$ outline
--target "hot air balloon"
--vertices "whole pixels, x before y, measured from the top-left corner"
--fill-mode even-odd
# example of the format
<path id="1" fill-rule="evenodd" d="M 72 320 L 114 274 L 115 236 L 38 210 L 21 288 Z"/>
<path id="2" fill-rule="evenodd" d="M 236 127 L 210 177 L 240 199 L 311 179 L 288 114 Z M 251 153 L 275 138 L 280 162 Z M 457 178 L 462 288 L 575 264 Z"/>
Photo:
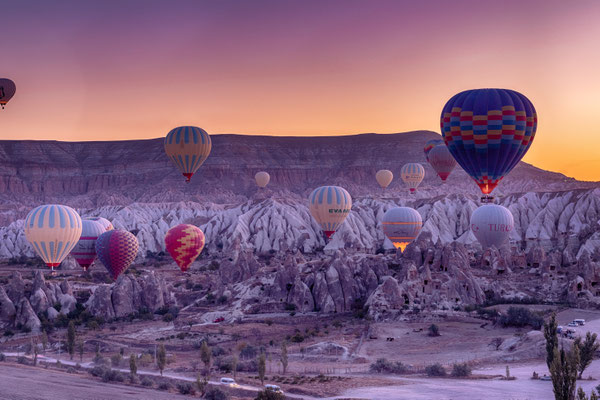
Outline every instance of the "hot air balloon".
<path id="1" fill-rule="evenodd" d="M 99 236 L 107 231 L 102 224 L 97 221 L 93 221 L 85 218 L 82 222 L 82 229 L 81 236 L 71 252 L 71 254 L 81 267 L 86 271 L 87 271 L 89 267 L 94 261 L 97 255 L 96 252 L 96 242 Z"/>
<path id="2" fill-rule="evenodd" d="M 411 193 L 414 193 L 421 182 L 424 179 L 425 173 L 424 167 L 418 163 L 408 163 L 403 166 L 401 170 L 401 176 L 402 180 L 406 183 L 409 188 Z"/>
<path id="3" fill-rule="evenodd" d="M 396 248 L 400 248 L 402 252 L 403 252 L 407 245 L 413 241 L 420 233 L 422 226 L 422 219 L 419 213 L 412 208 L 406 207 L 397 207 L 388 210 L 384 215 L 382 223 L 383 231 L 389 240 L 393 243 Z"/>
<path id="4" fill-rule="evenodd" d="M 376 174 L 376 179 L 378 183 L 382 188 L 383 189 L 387 188 L 392 181 L 393 179 L 393 173 L 389 170 L 385 169 L 383 170 L 379 170 Z"/>
<path id="5" fill-rule="evenodd" d="M 109 221 L 106 219 L 102 217 L 88 217 L 90 218 L 86 218 L 86 220 L 94 221 L 98 223 L 103 227 L 105 232 L 106 231 L 113 230 L 114 228 L 113 224 Z"/>
<path id="6" fill-rule="evenodd" d="M 209 155 L 212 148 L 211 139 L 207 132 L 200 128 L 191 126 L 182 126 L 174 129 L 169 132 L 165 138 L 164 146 L 166 154 L 179 169 L 186 178 L 186 182 L 189 182 L 192 176 L 204 162 Z"/>
<path id="7" fill-rule="evenodd" d="M 328 239 L 330 238 L 349 215 L 352 205 L 352 199 L 348 192 L 343 188 L 336 186 L 321 186 L 313 191 L 309 197 L 309 208 L 312 216 L 321 227 Z"/>
<path id="8" fill-rule="evenodd" d="M 113 279 L 117 279 L 119 275 L 127 269 L 136 258 L 139 246 L 137 238 L 130 232 L 122 230 L 110 230 L 99 236 L 96 245 L 96 251 L 99 259 L 104 265 Z"/>
<path id="9" fill-rule="evenodd" d="M 441 131 L 449 151 L 465 171 L 474 179 L 484 195 L 489 195 L 503 178 L 511 171 L 522 158 L 532 144 L 537 129 L 537 115 L 533 104 L 523 95 L 513 90 L 499 89 L 477 89 L 462 92 L 451 98 L 444 107 L 441 114 Z"/>
<path id="10" fill-rule="evenodd" d="M 455 167 L 457 163 L 445 145 L 442 144 L 431 149 L 428 156 L 429 163 L 436 172 L 441 179 L 444 184 L 447 178 Z"/>
<path id="11" fill-rule="evenodd" d="M 0 78 L 0 105 L 3 110 L 8 102 L 14 95 L 16 91 L 16 85 L 12 80 L 4 78 Z"/>
<path id="12" fill-rule="evenodd" d="M 270 180 L 270 175 L 266 172 L 262 171 L 255 174 L 255 180 L 258 186 L 262 188 L 266 187 Z"/>
<path id="13" fill-rule="evenodd" d="M 493 246 L 499 248 L 505 243 L 514 227 L 514 221 L 511 212 L 506 208 L 502 206 L 494 204 L 486 204 L 481 206 L 473 212 L 470 222 L 472 231 L 484 249 Z"/>
<path id="14" fill-rule="evenodd" d="M 184 273 L 200 254 L 205 244 L 205 237 L 201 229 L 193 225 L 185 224 L 181 224 L 169 229 L 165 237 L 166 249 L 178 265 Z"/>
<path id="15" fill-rule="evenodd" d="M 434 147 L 439 145 L 444 144 L 444 140 L 440 139 L 435 139 L 433 140 L 429 140 L 424 147 L 424 151 L 427 161 L 429 161 L 429 153 Z"/>
<path id="16" fill-rule="evenodd" d="M 67 206 L 51 204 L 49 205 L 44 205 L 34 208 L 27 216 L 25 220 L 25 235 L 27 239 L 31 244 L 35 251 L 52 270 L 62 262 L 71 251 L 78 241 L 81 235 L 82 229 L 82 222 L 78 213 L 73 209 Z"/>

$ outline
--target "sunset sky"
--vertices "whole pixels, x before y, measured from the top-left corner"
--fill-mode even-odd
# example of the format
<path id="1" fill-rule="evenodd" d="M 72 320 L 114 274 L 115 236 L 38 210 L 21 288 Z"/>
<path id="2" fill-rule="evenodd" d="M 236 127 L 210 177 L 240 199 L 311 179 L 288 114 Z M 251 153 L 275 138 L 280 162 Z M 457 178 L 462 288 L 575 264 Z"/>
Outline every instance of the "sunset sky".
<path id="1" fill-rule="evenodd" d="M 439 132 L 439 113 L 447 100 L 461 90 L 484 87 L 510 88 L 525 94 L 535 105 L 539 118 L 537 137 L 524 161 L 580 179 L 600 181 L 600 1 L 527 1 L 277 0 L 59 1 L 1 0 L 0 76 L 15 80 L 18 93 L 0 114 L 0 139 L 117 140 L 160 137 L 178 125 L 198 125 L 212 134 L 226 133 L 284 135 L 342 135 L 371 132 L 388 133 L 425 129 Z"/>

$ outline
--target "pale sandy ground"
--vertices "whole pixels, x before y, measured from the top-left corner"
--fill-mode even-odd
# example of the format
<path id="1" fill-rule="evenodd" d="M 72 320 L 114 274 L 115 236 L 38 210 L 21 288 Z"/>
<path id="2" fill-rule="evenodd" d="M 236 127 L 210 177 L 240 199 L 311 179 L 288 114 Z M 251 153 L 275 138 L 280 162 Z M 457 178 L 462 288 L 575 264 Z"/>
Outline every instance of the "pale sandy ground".
<path id="1" fill-rule="evenodd" d="M 377 400 L 382 399 L 395 399 L 428 400 L 432 399 L 447 400 L 542 400 L 554 398 L 551 381 L 530 380 L 534 370 L 541 376 L 549 373 L 544 360 L 525 364 L 510 364 L 511 375 L 517 377 L 517 380 L 505 381 L 497 379 L 491 380 L 474 380 L 411 378 L 396 378 L 403 385 L 395 386 L 361 388 L 348 390 L 340 397 L 346 397 Z M 559 313 L 557 317 L 559 324 L 565 325 L 575 318 L 583 318 L 587 321 L 586 325 L 577 329 L 578 334 L 583 335 L 588 331 L 600 334 L 600 312 L 596 311 L 574 310 L 572 309 Z M 600 360 L 595 360 L 584 373 L 584 379 L 591 375 L 595 380 L 579 380 L 577 385 L 581 387 L 589 394 L 600 382 Z M 487 375 L 504 374 L 506 365 L 497 365 L 476 370 L 472 372 Z"/>

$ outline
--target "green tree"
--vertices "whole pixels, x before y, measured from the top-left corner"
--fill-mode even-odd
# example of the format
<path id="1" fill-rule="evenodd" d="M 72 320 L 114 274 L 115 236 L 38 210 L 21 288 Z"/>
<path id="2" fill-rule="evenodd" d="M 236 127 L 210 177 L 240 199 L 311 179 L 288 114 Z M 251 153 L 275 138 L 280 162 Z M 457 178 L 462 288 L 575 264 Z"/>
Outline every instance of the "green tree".
<path id="1" fill-rule="evenodd" d="M 238 354 L 234 354 L 232 358 L 232 370 L 234 381 L 236 378 L 237 371 L 239 358 Z"/>
<path id="2" fill-rule="evenodd" d="M 67 348 L 71 361 L 73 358 L 73 356 L 75 352 L 75 348 L 76 332 L 74 321 L 71 320 L 68 325 L 67 338 Z"/>
<path id="3" fill-rule="evenodd" d="M 283 370 L 283 375 L 285 375 L 288 367 L 288 354 L 286 341 L 283 341 L 281 347 L 281 362 Z"/>
<path id="4" fill-rule="evenodd" d="M 548 368 L 550 369 L 552 364 L 555 352 L 558 348 L 557 323 L 556 319 L 556 315 L 553 313 L 549 321 L 544 324 L 544 334 L 546 342 L 546 360 Z"/>
<path id="5" fill-rule="evenodd" d="M 598 400 L 598 397 L 595 391 L 594 392 L 593 388 L 589 398 L 586 395 L 584 391 L 580 386 L 577 392 L 577 400 Z"/>
<path id="6" fill-rule="evenodd" d="M 208 381 L 206 377 L 201 377 L 200 373 L 197 377 L 196 382 L 197 387 L 200 394 L 203 399 L 205 395 L 207 387 L 208 387 Z"/>
<path id="7" fill-rule="evenodd" d="M 202 343 L 200 351 L 200 357 L 205 367 L 205 376 L 209 376 L 210 375 L 211 351 L 210 347 L 209 347 L 206 339 Z"/>
<path id="8" fill-rule="evenodd" d="M 161 376 L 162 376 L 164 369 L 166 365 L 166 350 L 164 344 L 161 344 L 158 349 L 157 356 L 157 365 L 159 369 Z"/>
<path id="9" fill-rule="evenodd" d="M 34 356 L 33 359 L 33 365 L 35 366 L 37 365 L 38 351 L 39 353 L 38 345 L 37 341 L 34 341 L 33 338 L 31 344 L 32 348 L 32 352 Z"/>
<path id="10" fill-rule="evenodd" d="M 83 341 L 80 340 L 78 343 L 78 351 L 80 358 L 80 362 L 82 362 L 82 359 L 84 351 L 84 345 Z"/>
<path id="11" fill-rule="evenodd" d="M 42 347 L 44 354 L 48 345 L 48 336 L 45 330 L 42 333 L 42 337 L 41 339 L 42 343 Z"/>
<path id="12" fill-rule="evenodd" d="M 579 348 L 580 353 L 580 357 L 578 367 L 579 374 L 577 379 L 581 379 L 584 371 L 591 363 L 597 350 L 600 348 L 600 343 L 596 342 L 597 337 L 596 333 L 592 334 L 587 331 L 585 339 L 582 344 L 580 336 L 575 341 L 575 342 Z"/>
<path id="13" fill-rule="evenodd" d="M 137 372 L 136 356 L 133 353 L 132 355 L 131 353 L 129 362 L 130 368 L 130 373 L 132 377 L 136 376 Z"/>
<path id="14" fill-rule="evenodd" d="M 266 357 L 264 352 L 260 352 L 262 353 L 259 355 L 258 364 L 258 371 L 259 377 L 261 381 L 261 385 L 264 385 L 264 381 L 266 369 Z"/>
<path id="15" fill-rule="evenodd" d="M 576 383 L 579 360 L 579 347 L 574 343 L 572 350 L 567 352 L 563 349 L 559 350 L 555 349 L 551 366 L 550 367 L 550 373 L 552 380 L 555 397 L 555 400 L 574 400 L 575 398 Z"/>

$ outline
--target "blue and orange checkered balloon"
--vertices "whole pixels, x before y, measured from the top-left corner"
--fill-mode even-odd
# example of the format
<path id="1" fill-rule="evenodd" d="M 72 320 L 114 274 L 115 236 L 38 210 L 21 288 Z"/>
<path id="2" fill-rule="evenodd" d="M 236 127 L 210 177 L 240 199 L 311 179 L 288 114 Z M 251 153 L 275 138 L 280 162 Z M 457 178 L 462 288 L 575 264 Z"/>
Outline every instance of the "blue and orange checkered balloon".
<path id="1" fill-rule="evenodd" d="M 462 168 L 474 179 L 484 194 L 490 194 L 498 184 L 519 162 L 532 144 L 537 129 L 537 116 L 534 106 L 528 98 L 516 91 L 504 89 L 476 89 L 462 92 L 452 97 L 443 108 L 441 115 L 441 132 L 449 151 Z"/>

